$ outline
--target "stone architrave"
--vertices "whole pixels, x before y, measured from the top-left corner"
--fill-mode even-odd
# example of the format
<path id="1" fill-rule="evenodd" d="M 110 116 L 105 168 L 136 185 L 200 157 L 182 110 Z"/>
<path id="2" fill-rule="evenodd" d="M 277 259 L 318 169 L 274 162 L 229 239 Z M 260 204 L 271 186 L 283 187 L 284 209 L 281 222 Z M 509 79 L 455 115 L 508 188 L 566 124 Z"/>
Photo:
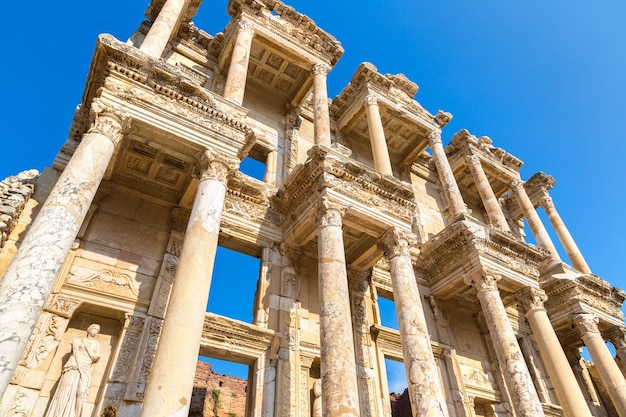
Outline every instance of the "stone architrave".
<path id="1" fill-rule="evenodd" d="M 319 204 L 318 223 L 318 266 L 320 309 L 320 362 L 324 416 L 359 416 L 359 400 L 355 361 L 355 355 L 347 276 L 342 228 L 343 209 L 339 203 L 324 196 Z"/>
<path id="2" fill-rule="evenodd" d="M 206 149 L 199 163 L 200 173 L 198 187 L 186 231 L 169 302 L 152 368 L 146 389 L 141 416 L 152 417 L 187 416 L 189 410 L 194 378 L 206 307 L 208 301 L 214 261 L 216 252 L 221 218 L 226 192 L 227 178 L 237 170 L 239 161 Z"/>
<path id="3" fill-rule="evenodd" d="M 465 278 L 466 284 L 473 284 L 477 290 L 477 294 L 499 364 L 511 397 L 512 405 L 519 417 L 535 417 L 544 415 L 541 403 L 519 345 L 498 290 L 497 283 L 502 277 L 498 274 L 484 267 L 481 272 Z"/>
<path id="4" fill-rule="evenodd" d="M 251 48 L 254 31 L 250 23 L 243 21 L 239 21 L 237 27 L 237 33 L 224 90 L 224 97 L 232 100 L 240 105 L 243 103 Z"/>
<path id="5" fill-rule="evenodd" d="M 161 58 L 166 46 L 169 41 L 175 34 L 179 26 L 184 13 L 186 4 L 189 0 L 167 0 L 152 25 L 142 43 L 139 49 L 143 52 L 155 58 Z"/>
<path id="6" fill-rule="evenodd" d="M 445 195 L 448 201 L 449 209 L 454 219 L 458 216 L 467 212 L 461 193 L 448 160 L 446 156 L 441 137 L 441 130 L 433 130 L 428 136 L 429 145 L 441 183 Z"/>
<path id="7" fill-rule="evenodd" d="M 469 155 L 466 159 L 471 173 L 484 206 L 486 210 L 489 220 L 493 226 L 502 230 L 510 231 L 509 227 L 503 212 L 481 164 L 480 159 L 477 155 Z"/>
<path id="8" fill-rule="evenodd" d="M 615 408 L 620 417 L 626 417 L 626 381 L 614 359 L 607 347 L 601 334 L 598 327 L 598 320 L 594 315 L 586 313 L 576 314 L 573 316 L 574 324 L 581 335 L 581 337 L 591 356 L 594 364 L 598 370 L 599 375 L 605 386 Z"/>
<path id="9" fill-rule="evenodd" d="M 515 299 L 522 308 L 525 314 L 540 351 L 544 364 L 566 417 L 591 417 L 591 413 L 572 369 L 551 323 L 543 303 L 548 299 L 545 293 L 539 289 L 527 287 L 515 293 Z"/>
<path id="10" fill-rule="evenodd" d="M 389 154 L 377 99 L 375 95 L 370 94 L 365 97 L 365 106 L 366 114 L 374 164 L 375 169 L 386 175 L 393 175 Z"/>
<path id="11" fill-rule="evenodd" d="M 396 311 L 402 345 L 404 362 L 413 417 L 424 416 L 448 416 L 445 402 L 441 396 L 443 391 L 440 383 L 438 371 L 433 354 L 426 320 L 409 252 L 409 243 L 413 240 L 408 234 L 392 228 L 382 238 L 388 254 Z"/>
<path id="12" fill-rule="evenodd" d="M 547 195 L 540 200 L 539 204 L 544 209 L 555 232 L 573 266 L 579 271 L 585 274 L 591 273 L 591 271 L 578 247 L 556 209 L 551 197 Z"/>
<path id="13" fill-rule="evenodd" d="M 536 211 L 524 187 L 524 182 L 518 179 L 511 182 L 511 188 L 518 202 L 520 208 L 527 221 L 533 235 L 534 236 L 539 247 L 546 250 L 550 253 L 550 261 L 555 262 L 560 262 L 560 258 L 556 249 L 550 237 Z"/>
<path id="14" fill-rule="evenodd" d="M 313 94 L 314 116 L 314 138 L 315 144 L 331 147 L 330 122 L 328 101 L 327 84 L 326 77 L 331 68 L 327 64 L 320 63 L 312 66 L 313 82 Z"/>
<path id="15" fill-rule="evenodd" d="M 104 105 L 95 99 L 91 107 L 92 125 L 81 141 L 54 187 L 0 282 L 0 399 L 4 393 L 52 290 L 59 272 L 68 254 L 116 148 L 130 122 L 127 116 Z"/>

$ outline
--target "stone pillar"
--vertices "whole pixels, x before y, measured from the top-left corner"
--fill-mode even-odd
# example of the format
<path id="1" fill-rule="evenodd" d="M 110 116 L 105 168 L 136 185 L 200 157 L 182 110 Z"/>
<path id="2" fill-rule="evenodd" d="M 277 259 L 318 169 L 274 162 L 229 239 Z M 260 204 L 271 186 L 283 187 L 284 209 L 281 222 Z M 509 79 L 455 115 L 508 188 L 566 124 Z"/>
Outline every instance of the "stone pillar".
<path id="1" fill-rule="evenodd" d="M 147 417 L 185 416 L 188 414 L 201 336 L 209 293 L 218 240 L 221 217 L 226 191 L 227 178 L 238 168 L 238 161 L 208 150 L 203 155 L 200 162 L 200 177 L 196 194 L 186 231 L 169 302 L 146 390 L 141 415 Z"/>
<path id="2" fill-rule="evenodd" d="M 264 182 L 270 185 L 276 186 L 277 180 L 277 173 L 278 155 L 278 151 L 275 149 L 268 153 L 266 161 L 266 169 L 264 177 Z"/>
<path id="3" fill-rule="evenodd" d="M 150 28 L 139 49 L 143 52 L 155 58 L 161 58 L 167 44 L 177 31 L 183 16 L 186 6 L 187 0 L 167 0 Z"/>
<path id="4" fill-rule="evenodd" d="M 526 287 L 515 294 L 516 301 L 522 306 L 536 342 L 539 348 L 544 364 L 566 417 L 591 417 L 592 415 L 576 378 L 548 316 L 543 303 L 548 299 L 542 290 Z"/>
<path id="5" fill-rule="evenodd" d="M 58 273 L 66 258 L 81 226 L 116 148 L 123 136 L 123 130 L 129 126 L 130 119 L 121 113 L 108 108 L 95 99 L 91 107 L 92 125 L 85 135 L 52 190 L 0 282 L 0 397 L 1 399 L 40 316 L 57 278 Z"/>
<path id="6" fill-rule="evenodd" d="M 365 107 L 369 133 L 372 150 L 373 160 L 375 169 L 386 175 L 393 175 L 389 154 L 384 131 L 378 105 L 376 95 L 367 95 L 365 99 Z"/>
<path id="7" fill-rule="evenodd" d="M 478 297 L 499 364 L 511 397 L 512 405 L 519 417 L 535 417 L 544 415 L 542 406 L 516 337 L 509 320 L 503 303 L 498 290 L 497 283 L 501 278 L 499 274 L 483 268 L 482 272 L 466 278 L 465 282 L 476 287 Z"/>
<path id="8" fill-rule="evenodd" d="M 475 155 L 469 155 L 466 159 L 471 173 L 486 211 L 489 220 L 494 227 L 507 231 L 510 231 L 508 224 L 497 198 L 494 193 L 480 161 L 479 157 Z"/>
<path id="9" fill-rule="evenodd" d="M 330 122 L 328 100 L 326 77 L 331 68 L 325 64 L 317 64 L 312 67 L 313 79 L 313 94 L 314 116 L 314 138 L 315 144 L 331 147 Z"/>
<path id="10" fill-rule="evenodd" d="M 391 228 L 382 238 L 388 255 L 397 317 L 402 344 L 404 362 L 413 416 L 448 416 L 445 402 L 442 397 L 442 389 L 437 368 L 431 346 L 430 337 L 409 251 L 410 235 Z"/>
<path id="11" fill-rule="evenodd" d="M 320 362 L 324 416 L 359 416 L 359 400 L 356 373 L 354 343 L 351 319 L 350 305 L 342 230 L 342 218 L 344 210 L 339 203 L 323 196 L 319 206 L 318 223 L 318 268 L 320 311 Z"/>
<path id="12" fill-rule="evenodd" d="M 598 319 L 591 314 L 584 313 L 574 315 L 574 323 L 578 330 L 584 343 L 588 350 L 611 399 L 618 414 L 622 417 L 626 417 L 626 381 L 603 339 L 598 328 Z"/>
<path id="13" fill-rule="evenodd" d="M 547 195 L 538 202 L 544 209 L 552 226 L 554 229 L 573 266 L 579 271 L 586 274 L 592 273 L 583 256 L 557 211 L 550 196 Z"/>
<path id="14" fill-rule="evenodd" d="M 254 30 L 248 22 L 240 21 L 237 26 L 237 33 L 224 90 L 224 97 L 233 101 L 240 105 L 243 103 L 244 96 L 252 41 L 254 34 Z"/>
<path id="15" fill-rule="evenodd" d="M 429 134 L 428 138 L 430 147 L 445 196 L 446 195 L 451 213 L 454 218 L 461 214 L 467 213 L 466 207 L 448 160 L 446 156 L 441 137 L 441 133 L 438 129 Z"/>
<path id="16" fill-rule="evenodd" d="M 559 262 L 561 261 L 557 251 L 548 233 L 545 228 L 524 188 L 524 182 L 518 179 L 512 182 L 511 186 L 523 214 L 527 221 L 533 235 L 539 247 L 550 252 L 550 262 Z"/>
<path id="17" fill-rule="evenodd" d="M 626 327 L 622 326 L 615 326 L 606 333 L 606 335 L 611 342 L 615 348 L 617 354 L 622 366 L 623 371 L 626 372 Z"/>

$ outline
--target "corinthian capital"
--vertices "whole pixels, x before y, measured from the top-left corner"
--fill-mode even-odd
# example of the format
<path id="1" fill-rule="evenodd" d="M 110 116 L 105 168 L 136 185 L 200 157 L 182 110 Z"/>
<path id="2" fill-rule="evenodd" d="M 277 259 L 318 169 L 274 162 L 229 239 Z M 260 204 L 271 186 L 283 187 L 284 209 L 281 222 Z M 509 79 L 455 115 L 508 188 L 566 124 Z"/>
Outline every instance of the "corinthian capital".
<path id="1" fill-rule="evenodd" d="M 573 318 L 574 324 L 582 337 L 590 333 L 600 333 L 598 326 L 599 319 L 592 314 L 586 313 L 582 313 L 580 314 L 574 314 Z"/>
<path id="2" fill-rule="evenodd" d="M 409 256 L 409 249 L 411 245 L 416 243 L 417 241 L 416 237 L 410 233 L 398 229 L 394 227 L 385 232 L 382 238 L 382 242 L 386 250 L 388 257 L 390 260 L 399 255 Z"/>
<path id="3" fill-rule="evenodd" d="M 441 134 L 441 130 L 432 130 L 428 135 L 428 140 L 431 147 L 435 144 L 442 144 Z"/>
<path id="4" fill-rule="evenodd" d="M 552 198 L 546 193 L 546 195 L 542 197 L 539 201 L 540 206 L 544 208 L 546 211 L 551 210 L 555 210 L 555 207 Z"/>
<path id="5" fill-rule="evenodd" d="M 516 179 L 511 182 L 511 189 L 517 193 L 524 192 L 524 181 L 523 181 L 520 179 Z"/>
<path id="6" fill-rule="evenodd" d="M 544 303 L 548 298 L 544 291 L 540 289 L 536 288 L 529 287 L 525 287 L 514 294 L 514 297 L 517 302 L 522 308 L 525 313 L 527 313 L 536 310 L 545 310 Z"/>
<path id="7" fill-rule="evenodd" d="M 469 275 L 465 277 L 464 282 L 469 285 L 475 285 L 477 292 L 498 291 L 497 283 L 501 280 L 501 275 L 494 271 L 490 269 L 486 268 L 482 268 L 481 272 L 477 273 L 473 275 Z"/>
<path id="8" fill-rule="evenodd" d="M 246 21 L 240 21 L 237 26 L 238 26 L 239 33 L 240 32 L 244 31 L 248 33 L 252 36 L 255 34 L 255 30 L 254 29 L 250 23 Z"/>
<path id="9" fill-rule="evenodd" d="M 219 181 L 225 184 L 230 176 L 236 172 L 239 166 L 239 160 L 235 158 L 230 157 L 209 149 L 207 149 L 202 154 L 196 168 L 196 175 L 199 180 L 214 179 Z"/>
<path id="10" fill-rule="evenodd" d="M 312 70 L 313 75 L 326 75 L 331 69 L 332 68 L 328 65 L 323 63 L 320 63 L 313 65 Z"/>
<path id="11" fill-rule="evenodd" d="M 125 134 L 130 128 L 131 122 L 131 118 L 123 112 L 114 109 L 104 104 L 96 98 L 92 103 L 90 110 L 91 126 L 87 133 L 98 133 L 107 137 L 117 146 Z"/>
<path id="12" fill-rule="evenodd" d="M 377 97 L 376 96 L 372 94 L 368 94 L 365 98 L 365 101 L 367 105 L 377 105 L 378 103 Z"/>
<path id="13" fill-rule="evenodd" d="M 345 207 L 343 207 L 339 201 L 333 199 L 326 196 L 323 196 L 318 207 L 318 223 L 320 227 L 334 226 L 341 227 L 342 225 L 342 219 L 345 212 Z"/>

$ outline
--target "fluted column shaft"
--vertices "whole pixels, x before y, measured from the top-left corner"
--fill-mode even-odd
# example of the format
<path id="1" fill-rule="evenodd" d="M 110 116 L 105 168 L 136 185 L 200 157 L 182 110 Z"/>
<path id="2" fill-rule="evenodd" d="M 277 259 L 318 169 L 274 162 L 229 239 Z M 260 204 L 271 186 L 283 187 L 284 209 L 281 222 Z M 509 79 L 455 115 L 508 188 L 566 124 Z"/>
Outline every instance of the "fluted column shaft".
<path id="1" fill-rule="evenodd" d="M 254 30 L 248 22 L 239 21 L 237 25 L 237 33 L 224 90 L 224 97 L 232 100 L 241 105 L 243 101 L 245 91 L 250 54 L 251 47 L 254 34 Z"/>
<path id="2" fill-rule="evenodd" d="M 586 274 L 592 273 L 578 247 L 557 211 L 550 196 L 547 195 L 540 200 L 540 204 L 544 209 L 552 226 L 556 232 L 557 236 L 573 266 L 579 271 Z"/>
<path id="3" fill-rule="evenodd" d="M 520 180 L 514 180 L 511 184 L 512 190 L 516 197 L 521 210 L 527 221 L 533 235 L 539 247 L 546 250 L 550 253 L 550 261 L 560 261 L 560 258 L 556 249 L 549 235 L 537 213 L 524 187 L 524 182 Z"/>
<path id="4" fill-rule="evenodd" d="M 591 314 L 574 314 L 574 323 L 581 335 L 582 339 L 590 354 L 609 395 L 618 414 L 622 417 L 626 416 L 626 381 L 603 339 L 598 328 L 598 319 Z"/>
<path id="5" fill-rule="evenodd" d="M 161 58 L 167 44 L 176 33 L 180 24 L 186 6 L 187 0 L 167 0 L 148 32 L 139 49 L 145 53 L 155 58 Z"/>
<path id="6" fill-rule="evenodd" d="M 317 64 L 312 67 L 313 79 L 313 94 L 314 116 L 314 138 L 315 144 L 331 147 L 330 121 L 329 112 L 327 86 L 327 82 L 326 77 L 331 68 L 325 64 Z"/>
<path id="7" fill-rule="evenodd" d="M 90 108 L 94 122 L 88 132 L 84 134 L 80 143 L 58 180 L 19 248 L 0 283 L 0 399 L 4 393 L 15 370 L 55 283 L 59 271 L 67 256 L 96 193 L 115 150 L 123 136 L 123 131 L 131 121 L 126 116 L 104 106 L 95 100 Z"/>
<path id="8" fill-rule="evenodd" d="M 531 288 L 525 288 L 516 293 L 516 298 L 526 312 L 526 317 L 540 351 L 544 364 L 566 417 L 591 417 L 592 415 L 584 396 L 552 325 L 543 304 L 548 298 L 542 290 Z"/>
<path id="9" fill-rule="evenodd" d="M 430 147 L 444 193 L 448 201 L 449 207 L 454 217 L 467 212 L 461 193 L 447 158 L 445 152 L 441 138 L 441 132 L 437 130 L 430 133 L 428 137 Z"/>
<path id="10" fill-rule="evenodd" d="M 389 259 L 390 269 L 396 312 L 402 344 L 404 362 L 413 417 L 426 416 L 448 416 L 445 402 L 442 397 L 442 389 L 437 368 L 432 350 L 427 324 L 409 252 L 410 236 L 395 229 L 390 229 L 383 238 Z"/>
<path id="11" fill-rule="evenodd" d="M 469 155 L 466 159 L 471 173 L 486 211 L 489 220 L 493 226 L 502 230 L 510 231 L 509 227 L 501 207 L 481 164 L 479 157 L 475 155 Z"/>
<path id="12" fill-rule="evenodd" d="M 146 388 L 141 416 L 156 417 L 187 416 L 189 409 L 195 372 L 206 308 L 209 296 L 214 260 L 217 248 L 221 217 L 226 191 L 226 183 L 228 176 L 238 168 L 238 161 L 207 150 L 200 161 L 201 175 L 193 206 L 183 242 L 183 246 L 153 364 Z"/>
<path id="13" fill-rule="evenodd" d="M 503 303 L 498 290 L 497 283 L 502 277 L 498 274 L 483 268 L 482 273 L 466 278 L 466 283 L 474 284 L 496 354 L 497 358 L 511 397 L 512 405 L 519 417 L 535 417 L 544 415 L 542 407 L 536 390 L 516 337 L 509 320 Z"/>
<path id="14" fill-rule="evenodd" d="M 323 197 L 319 207 L 318 220 L 318 269 L 320 308 L 320 360 L 323 406 L 323 416 L 359 416 L 359 404 L 352 325 L 342 229 L 343 210 L 339 203 Z"/>
<path id="15" fill-rule="evenodd" d="M 389 175 L 393 175 L 388 149 L 377 100 L 376 96 L 372 95 L 368 95 L 365 99 L 365 107 L 373 158 L 374 168 L 384 174 Z"/>

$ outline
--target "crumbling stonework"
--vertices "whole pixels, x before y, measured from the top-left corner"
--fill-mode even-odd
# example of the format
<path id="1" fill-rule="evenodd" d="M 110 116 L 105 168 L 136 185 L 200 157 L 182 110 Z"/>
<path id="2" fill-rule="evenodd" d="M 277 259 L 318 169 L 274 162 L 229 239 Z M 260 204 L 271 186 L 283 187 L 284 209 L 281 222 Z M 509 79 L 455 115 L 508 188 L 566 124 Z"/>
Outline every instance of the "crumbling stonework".
<path id="1" fill-rule="evenodd" d="M 189 414 L 189 417 L 241 417 L 245 416 L 246 393 L 247 381 L 234 377 L 226 375 L 221 375 L 213 371 L 209 362 L 198 361 L 194 381 L 194 385 Z"/>
<path id="2" fill-rule="evenodd" d="M 33 193 L 39 174 L 38 170 L 27 170 L 17 175 L 8 177 L 0 182 L 0 249 L 4 246 L 17 223 L 20 215 L 26 204 L 26 203 Z"/>

